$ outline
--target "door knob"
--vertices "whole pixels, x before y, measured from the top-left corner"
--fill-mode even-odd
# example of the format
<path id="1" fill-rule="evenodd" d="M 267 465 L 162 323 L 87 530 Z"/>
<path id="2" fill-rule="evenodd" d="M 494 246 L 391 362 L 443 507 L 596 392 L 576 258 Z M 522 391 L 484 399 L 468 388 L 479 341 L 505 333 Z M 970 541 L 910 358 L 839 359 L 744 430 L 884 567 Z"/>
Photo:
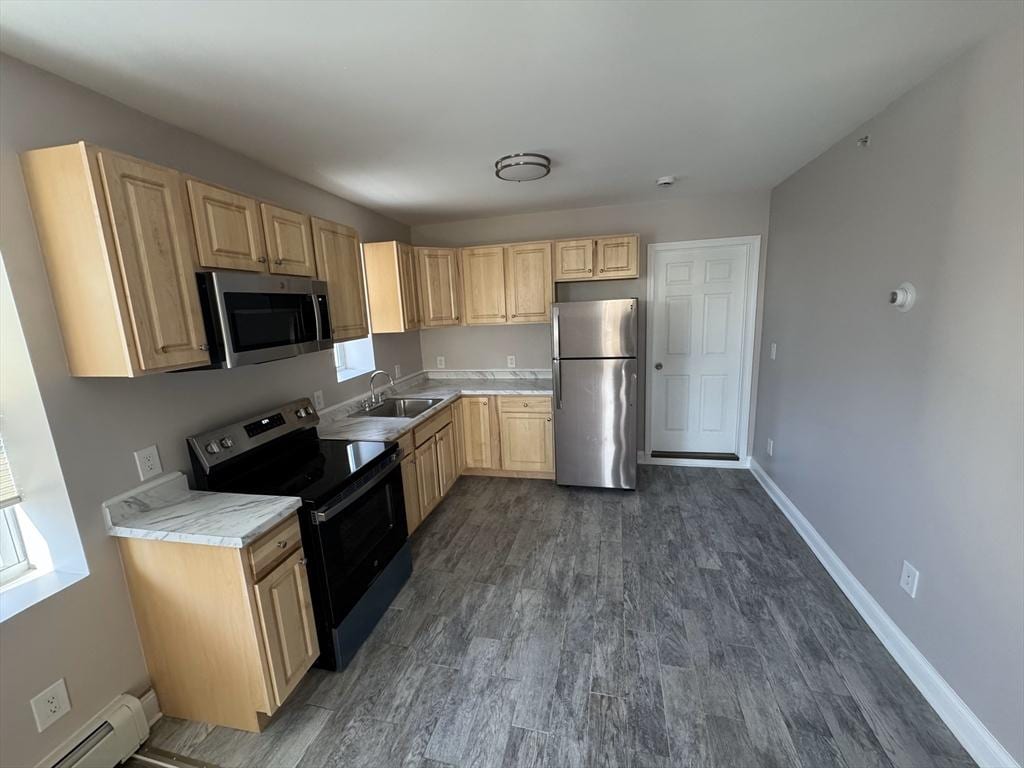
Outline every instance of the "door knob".
<path id="1" fill-rule="evenodd" d="M 659 371 L 663 369 L 663 365 L 661 362 L 657 362 L 654 367 L 656 368 L 654 369 L 659 370 Z"/>

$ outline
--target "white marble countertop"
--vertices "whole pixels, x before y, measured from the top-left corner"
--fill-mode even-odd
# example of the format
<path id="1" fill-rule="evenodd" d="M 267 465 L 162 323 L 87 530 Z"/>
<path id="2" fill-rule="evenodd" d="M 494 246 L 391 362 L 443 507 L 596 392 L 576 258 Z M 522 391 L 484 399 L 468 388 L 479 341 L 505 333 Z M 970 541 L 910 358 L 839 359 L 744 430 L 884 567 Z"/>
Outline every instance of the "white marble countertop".
<path id="1" fill-rule="evenodd" d="M 188 489 L 186 476 L 178 471 L 160 477 L 103 503 L 103 512 L 108 532 L 113 536 L 237 548 L 246 546 L 284 519 L 295 514 L 302 504 L 301 498 L 293 497 L 206 492 Z"/>
<path id="2" fill-rule="evenodd" d="M 419 381 L 407 387 L 400 386 L 386 393 L 386 397 L 408 397 L 441 398 L 442 402 L 414 418 L 375 417 L 350 418 L 353 408 L 339 407 L 322 415 L 318 429 L 320 437 L 326 439 L 390 441 L 430 418 L 460 396 L 523 395 L 552 395 L 552 380 L 548 378 L 529 377 L 495 378 L 477 375 L 471 378 L 431 378 Z"/>

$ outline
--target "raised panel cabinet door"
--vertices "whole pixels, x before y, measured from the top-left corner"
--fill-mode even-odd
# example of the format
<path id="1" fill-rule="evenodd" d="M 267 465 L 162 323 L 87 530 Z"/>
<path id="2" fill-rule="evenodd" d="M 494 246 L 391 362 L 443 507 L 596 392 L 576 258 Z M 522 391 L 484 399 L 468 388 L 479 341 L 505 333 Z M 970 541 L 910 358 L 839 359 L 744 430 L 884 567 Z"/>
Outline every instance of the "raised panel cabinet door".
<path id="1" fill-rule="evenodd" d="M 278 707 L 282 705 L 318 656 L 319 648 L 307 577 L 304 552 L 300 548 L 262 580 L 254 586 L 262 636 L 265 646 L 274 698 Z"/>
<path id="2" fill-rule="evenodd" d="M 311 230 L 311 218 L 307 215 L 265 203 L 261 203 L 260 208 L 266 241 L 270 273 L 310 277 L 316 277 L 316 267 Z"/>
<path id="3" fill-rule="evenodd" d="M 497 438 L 498 429 L 496 406 L 489 397 L 464 397 L 463 402 L 465 464 L 467 468 L 500 468 Z"/>
<path id="4" fill-rule="evenodd" d="M 510 323 L 536 323 L 549 322 L 551 317 L 552 289 L 552 244 L 549 242 L 515 244 L 507 247 L 507 269 L 506 273 L 507 303 Z"/>
<path id="5" fill-rule="evenodd" d="M 501 450 L 502 468 L 506 470 L 540 472 L 553 472 L 553 434 L 552 415 L 532 412 L 510 412 L 501 414 Z"/>
<path id="6" fill-rule="evenodd" d="M 596 239 L 596 266 L 597 272 L 595 276 L 599 279 L 620 278 L 632 278 L 638 276 L 638 237 L 634 235 L 617 237 L 601 238 Z"/>
<path id="7" fill-rule="evenodd" d="M 452 425 L 450 424 L 439 431 L 436 436 L 439 483 L 442 496 L 446 495 L 453 485 L 457 477 L 455 448 Z"/>
<path id="8" fill-rule="evenodd" d="M 417 480 L 419 496 L 419 504 L 421 520 L 426 518 L 439 503 L 441 496 L 438 467 L 436 436 L 433 436 L 415 450 Z"/>
<path id="9" fill-rule="evenodd" d="M 181 176 L 175 171 L 104 151 L 96 154 L 124 282 L 126 299 L 140 368 L 146 370 L 208 364 L 209 356 L 195 278 L 196 264 Z"/>
<path id="10" fill-rule="evenodd" d="M 421 523 L 419 499 L 419 493 L 415 455 L 408 455 L 401 461 L 401 468 L 403 487 L 403 492 L 407 522 L 408 534 L 411 535 Z"/>
<path id="11" fill-rule="evenodd" d="M 502 324 L 507 322 L 504 247 L 487 247 L 463 248 L 460 254 L 463 287 L 464 321 L 466 325 L 492 324 Z"/>
<path id="12" fill-rule="evenodd" d="M 333 340 L 338 341 L 366 337 L 369 331 L 359 236 L 354 228 L 313 217 L 312 223 L 318 278 L 326 282 L 328 287 L 330 320 Z"/>
<path id="13" fill-rule="evenodd" d="M 563 240 L 554 242 L 554 281 L 587 280 L 594 278 L 594 254 L 595 242 L 591 239 L 582 239 L 578 240 Z"/>
<path id="14" fill-rule="evenodd" d="M 458 325 L 460 321 L 457 269 L 457 253 L 455 249 L 432 248 L 416 247 L 421 316 L 421 324 L 426 327 L 434 327 Z"/>
<path id="15" fill-rule="evenodd" d="M 398 250 L 401 299 L 406 330 L 414 330 L 419 328 L 421 324 L 421 315 L 419 293 L 419 284 L 417 278 L 417 271 L 416 256 L 413 247 L 399 242 Z"/>
<path id="16" fill-rule="evenodd" d="M 255 271 L 266 271 L 267 258 L 260 222 L 258 205 L 255 199 L 193 179 L 187 179 L 187 186 L 199 255 L 199 262 L 203 267 Z"/>
<path id="17" fill-rule="evenodd" d="M 460 399 L 454 403 L 451 409 L 452 421 L 452 428 L 455 450 L 455 473 L 457 477 L 461 476 L 465 467 L 465 440 L 463 407 Z"/>

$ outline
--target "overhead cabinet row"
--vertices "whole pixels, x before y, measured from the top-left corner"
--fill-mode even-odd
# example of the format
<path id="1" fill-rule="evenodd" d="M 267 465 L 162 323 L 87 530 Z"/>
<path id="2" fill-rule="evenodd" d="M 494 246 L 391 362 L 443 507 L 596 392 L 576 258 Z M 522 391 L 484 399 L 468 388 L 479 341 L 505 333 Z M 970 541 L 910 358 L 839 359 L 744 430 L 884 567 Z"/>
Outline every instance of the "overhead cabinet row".
<path id="1" fill-rule="evenodd" d="M 365 244 L 364 248 L 372 332 L 391 333 L 427 328 L 460 325 L 507 325 L 549 322 L 554 282 L 632 278 L 638 276 L 637 235 L 518 243 L 457 248 L 415 247 L 395 241 Z"/>
<path id="2" fill-rule="evenodd" d="M 359 237 L 353 228 L 287 209 L 182 175 L 177 171 L 84 143 L 27 152 L 22 157 L 23 171 L 73 376 L 130 376 L 207 365 L 210 361 L 195 276 L 202 269 L 224 269 L 316 278 L 327 282 L 333 340 L 338 341 L 365 336 L 368 332 Z"/>

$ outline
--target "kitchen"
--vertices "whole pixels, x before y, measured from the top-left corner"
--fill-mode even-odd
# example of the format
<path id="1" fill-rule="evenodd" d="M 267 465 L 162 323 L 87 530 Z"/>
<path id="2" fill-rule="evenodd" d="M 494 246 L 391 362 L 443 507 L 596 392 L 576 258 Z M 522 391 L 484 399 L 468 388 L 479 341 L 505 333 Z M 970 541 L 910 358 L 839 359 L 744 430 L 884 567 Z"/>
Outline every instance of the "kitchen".
<path id="1" fill-rule="evenodd" d="M 110 721 L 112 698 L 131 717 L 141 760 L 194 759 L 214 765 L 436 764 L 680 764 L 698 754 L 718 764 L 849 764 L 869 752 L 880 764 L 983 763 L 998 751 L 935 696 L 848 589 L 771 478 L 807 447 L 779 426 L 781 370 L 801 358 L 773 272 L 768 234 L 776 194 L 760 188 L 685 194 L 686 178 L 661 187 L 645 172 L 649 198 L 563 204 L 529 202 L 575 171 L 566 153 L 512 159 L 492 151 L 480 175 L 515 203 L 485 211 L 467 203 L 411 224 L 349 199 L 284 158 L 236 151 L 115 92 L 128 106 L 67 80 L 9 36 L 0 60 L 4 282 L 4 388 L 20 405 L 4 409 L 4 436 L 24 513 L 47 544 L 53 572 L 36 580 L 38 603 L 3 585 L 3 643 L 27 662 L 4 656 L 3 765 L 52 765 Z M 42 729 L 28 701 L 58 679 L 71 710 Z M 678 355 L 728 356 L 728 369 L 700 368 L 704 388 L 682 395 Z M 1014 753 L 993 692 L 955 688 Z M 910 609 L 878 598 L 902 624 L 940 587 L 933 567 Z M 718 443 L 664 443 L 703 417 Z M 696 307 L 688 348 L 675 342 L 679 306 Z M 876 272 L 871 289 L 886 294 L 914 272 Z M 933 663 L 954 683 L 947 649 L 929 650 Z M 77 627 L 73 639 L 44 632 L 56 620 Z M 928 310 L 927 290 L 906 319 Z M 904 317 L 883 302 L 878 317 Z M 878 592 L 870 571 L 856 574 Z M 716 683 L 734 692 L 715 700 Z"/>

